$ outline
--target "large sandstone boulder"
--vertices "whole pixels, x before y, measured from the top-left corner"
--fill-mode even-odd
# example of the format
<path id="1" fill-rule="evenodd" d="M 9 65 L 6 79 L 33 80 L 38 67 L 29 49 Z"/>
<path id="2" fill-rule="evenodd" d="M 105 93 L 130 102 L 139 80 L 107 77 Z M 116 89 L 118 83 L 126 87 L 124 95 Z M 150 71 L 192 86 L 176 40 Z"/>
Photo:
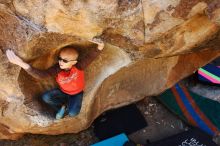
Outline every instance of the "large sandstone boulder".
<path id="1" fill-rule="evenodd" d="M 145 97 L 159 94 L 177 82 L 193 73 L 200 67 L 220 56 L 219 44 L 220 4 L 219 0 L 116 0 L 80 0 L 76 1 L 70 0 L 27 0 L 23 1 L 19 0 L 0 0 L 0 77 L 1 81 L 0 86 L 0 139 L 16 139 L 27 133 L 56 135 L 66 133 L 76 133 L 89 127 L 95 118 L 108 109 L 119 107 L 142 99 Z M 45 91 L 57 86 L 52 76 L 49 80 L 40 81 L 33 78 L 18 66 L 9 63 L 6 57 L 5 52 L 7 48 L 11 48 L 20 56 L 35 67 L 41 69 L 45 69 L 53 65 L 59 48 L 68 45 L 74 45 L 79 47 L 82 55 L 90 52 L 90 48 L 95 46 L 87 41 L 95 36 L 100 36 L 105 41 L 105 47 L 100 56 L 85 70 L 86 74 L 86 87 L 81 111 L 79 115 L 71 118 L 69 117 L 59 120 L 55 120 L 52 114 L 46 105 L 42 103 L 40 96 Z"/>

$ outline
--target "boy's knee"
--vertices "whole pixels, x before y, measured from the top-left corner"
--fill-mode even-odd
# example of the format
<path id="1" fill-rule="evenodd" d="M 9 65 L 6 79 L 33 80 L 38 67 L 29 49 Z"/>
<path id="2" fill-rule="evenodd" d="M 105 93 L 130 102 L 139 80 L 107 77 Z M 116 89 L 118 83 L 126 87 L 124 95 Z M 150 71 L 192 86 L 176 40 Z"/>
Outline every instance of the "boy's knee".
<path id="1" fill-rule="evenodd" d="M 42 97 L 42 100 L 47 103 L 51 102 L 50 101 L 50 96 L 49 96 L 46 94 L 45 93 Z"/>

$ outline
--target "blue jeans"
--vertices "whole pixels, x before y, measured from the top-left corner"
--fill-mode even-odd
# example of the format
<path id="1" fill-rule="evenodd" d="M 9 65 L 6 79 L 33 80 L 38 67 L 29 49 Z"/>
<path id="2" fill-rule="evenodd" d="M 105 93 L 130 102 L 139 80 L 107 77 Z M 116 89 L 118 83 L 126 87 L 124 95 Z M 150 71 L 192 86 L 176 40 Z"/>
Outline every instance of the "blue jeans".
<path id="1" fill-rule="evenodd" d="M 67 111 L 69 116 L 77 116 L 75 115 L 79 114 L 81 108 L 83 95 L 83 91 L 77 94 L 73 95 L 69 95 L 63 92 L 58 88 L 56 88 L 51 90 L 50 90 L 44 93 L 42 96 L 43 101 L 49 105 L 55 110 L 58 111 L 61 107 L 62 105 L 66 105 L 67 107 Z"/>

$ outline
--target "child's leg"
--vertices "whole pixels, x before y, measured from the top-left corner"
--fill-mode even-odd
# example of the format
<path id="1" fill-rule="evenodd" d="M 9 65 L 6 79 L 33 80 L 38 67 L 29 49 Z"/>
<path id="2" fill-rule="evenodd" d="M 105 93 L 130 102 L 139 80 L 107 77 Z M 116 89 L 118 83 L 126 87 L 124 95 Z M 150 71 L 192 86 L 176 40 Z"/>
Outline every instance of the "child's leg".
<path id="1" fill-rule="evenodd" d="M 68 100 L 68 96 L 59 89 L 57 88 L 50 90 L 44 93 L 42 96 L 43 101 L 51 106 L 54 110 L 58 111 L 62 105 L 66 104 Z"/>
<path id="2" fill-rule="evenodd" d="M 75 95 L 69 96 L 68 111 L 69 116 L 73 117 L 71 116 L 76 116 L 80 111 L 82 103 L 83 93 L 84 92 L 81 92 Z"/>

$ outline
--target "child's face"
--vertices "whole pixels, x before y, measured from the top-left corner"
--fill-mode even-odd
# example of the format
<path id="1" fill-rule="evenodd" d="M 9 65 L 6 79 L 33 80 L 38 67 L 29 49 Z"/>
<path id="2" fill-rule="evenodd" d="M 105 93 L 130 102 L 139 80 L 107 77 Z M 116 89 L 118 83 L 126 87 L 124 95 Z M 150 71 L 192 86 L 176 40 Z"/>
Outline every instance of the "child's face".
<path id="1" fill-rule="evenodd" d="M 68 70 L 72 68 L 72 66 L 76 64 L 77 62 L 78 55 L 74 53 L 62 52 L 61 51 L 58 59 L 59 61 L 59 65 L 61 69 Z"/>

